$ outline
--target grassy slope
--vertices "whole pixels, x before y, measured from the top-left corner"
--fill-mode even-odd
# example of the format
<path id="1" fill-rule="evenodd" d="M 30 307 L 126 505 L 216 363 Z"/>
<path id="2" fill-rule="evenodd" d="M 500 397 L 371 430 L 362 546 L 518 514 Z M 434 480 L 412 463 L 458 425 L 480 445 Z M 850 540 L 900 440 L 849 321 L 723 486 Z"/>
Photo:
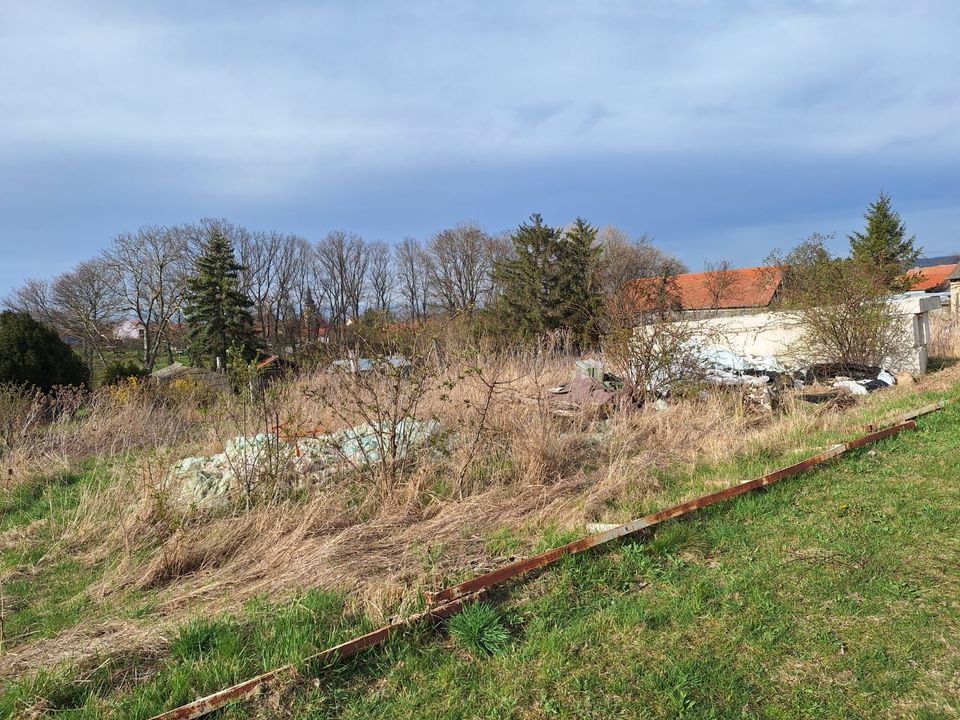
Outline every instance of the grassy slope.
<path id="1" fill-rule="evenodd" d="M 37 637 L 48 637 L 77 623 L 93 605 L 83 590 L 97 577 L 98 571 L 86 568 L 69 557 L 56 553 L 56 529 L 47 522 L 48 518 L 70 513 L 75 507 L 83 488 L 93 481 L 93 471 L 82 469 L 74 473 L 65 473 L 45 480 L 34 479 L 0 495 L 0 534 L 13 532 L 25 526 L 39 526 L 32 531 L 29 543 L 8 542 L 0 550 L 0 570 L 5 578 L 2 587 L 4 609 L 2 631 L 3 647 L 7 648 Z M 52 551 L 55 557 L 52 562 L 48 556 Z"/>
<path id="2" fill-rule="evenodd" d="M 502 592 L 492 600 L 513 636 L 507 651 L 492 657 L 475 657 L 452 641 L 422 631 L 322 675 L 320 684 L 298 684 L 256 706 L 263 717 L 814 717 L 950 717 L 958 714 L 958 591 L 960 489 L 954 480 L 960 469 L 960 407 L 923 418 L 919 431 L 888 440 L 836 464 L 662 527 L 648 542 L 629 541 L 607 551 L 569 559 L 556 568 Z M 314 592 L 297 602 L 279 607 L 251 605 L 239 616 L 187 625 L 159 666 L 145 658 L 130 658 L 127 667 L 107 666 L 84 678 L 55 674 L 11 685 L 0 702 L 0 710 L 10 716 L 39 703 L 60 717 L 142 717 L 349 636 L 368 625 L 362 618 L 342 617 L 340 598 Z M 693 470 L 693 476 L 742 478 L 786 459 L 759 451 L 732 464 Z M 133 667 L 148 663 L 158 671 L 146 683 L 128 684 Z M 681 493 L 696 477 L 662 478 Z M 888 405 L 918 406 L 930 395 L 906 397 Z M 250 707 L 235 707 L 222 717 L 249 717 Z M 626 502 L 617 510 L 638 514 L 644 507 Z"/>
<path id="3" fill-rule="evenodd" d="M 396 718 L 615 717 L 787 718 L 806 717 L 955 717 L 960 711 L 960 537 L 960 406 L 923 419 L 919 431 L 892 438 L 839 463 L 663 527 L 649 543 L 626 542 L 613 552 L 570 558 L 561 567 L 503 595 L 498 601 L 505 621 L 515 632 L 509 651 L 485 660 L 430 639 L 399 645 L 373 661 L 352 685 L 323 686 L 296 699 L 300 717 Z"/>

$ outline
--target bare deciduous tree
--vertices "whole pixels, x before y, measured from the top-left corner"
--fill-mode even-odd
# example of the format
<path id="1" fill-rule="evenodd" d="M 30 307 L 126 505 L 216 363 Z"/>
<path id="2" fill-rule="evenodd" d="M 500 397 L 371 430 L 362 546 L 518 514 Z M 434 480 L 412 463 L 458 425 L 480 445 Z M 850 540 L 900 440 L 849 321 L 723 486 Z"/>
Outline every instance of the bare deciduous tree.
<path id="1" fill-rule="evenodd" d="M 121 310 L 132 315 L 141 325 L 143 336 L 143 364 L 146 371 L 151 372 L 168 327 L 173 318 L 181 312 L 186 280 L 189 270 L 188 233 L 182 228 L 169 228 L 145 225 L 135 232 L 122 233 L 115 238 L 112 246 L 103 256 L 105 265 L 119 294 Z"/>
<path id="2" fill-rule="evenodd" d="M 282 331 L 287 342 L 294 348 L 300 344 L 306 327 L 307 295 L 312 283 L 313 263 L 313 248 L 306 239 L 296 235 L 287 235 L 284 241 L 277 276 L 277 287 L 275 293 L 274 310 L 278 332 Z"/>
<path id="3" fill-rule="evenodd" d="M 472 223 L 461 223 L 454 227 L 443 230 L 433 237 L 427 247 L 429 260 L 428 269 L 433 301 L 440 309 L 451 313 L 463 311 L 471 313 L 479 306 L 482 297 L 489 286 L 492 269 L 490 251 L 493 240 L 482 228 Z"/>
<path id="4" fill-rule="evenodd" d="M 601 259 L 603 288 L 606 295 L 611 296 L 618 292 L 627 281 L 640 277 L 671 276 L 686 272 L 687 268 L 680 260 L 653 245 L 650 237 L 643 235 L 632 241 L 625 232 L 614 226 L 606 226 L 598 232 L 597 241 L 603 248 Z"/>
<path id="5" fill-rule="evenodd" d="M 58 331 L 77 337 L 82 341 L 89 365 L 95 354 L 102 364 L 106 364 L 104 349 L 111 343 L 115 325 L 120 320 L 120 298 L 115 284 L 111 278 L 106 261 L 102 257 L 79 263 L 73 270 L 56 277 L 52 285 L 52 295 L 56 313 L 56 323 Z"/>
<path id="6" fill-rule="evenodd" d="M 28 279 L 22 286 L 14 290 L 11 295 L 5 298 L 3 302 L 4 307 L 19 312 L 24 312 L 32 316 L 35 320 L 56 328 L 54 303 L 51 284 L 48 280 Z"/>
<path id="7" fill-rule="evenodd" d="M 374 309 L 389 314 L 391 307 L 394 281 L 392 263 L 392 258 L 390 246 L 383 242 L 376 242 L 369 245 L 369 272 L 370 300 Z"/>
<path id="8" fill-rule="evenodd" d="M 365 241 L 358 235 L 338 230 L 329 233 L 318 245 L 316 249 L 318 280 L 326 287 L 326 296 L 329 303 L 331 320 L 334 324 L 343 325 L 349 320 L 355 321 L 359 318 L 369 261 L 369 254 Z"/>
<path id="9" fill-rule="evenodd" d="M 396 248 L 396 267 L 400 293 L 403 298 L 407 313 L 414 322 L 421 321 L 425 318 L 427 299 L 429 295 L 429 281 L 427 271 L 427 259 L 421 243 L 413 238 L 407 236 Z"/>

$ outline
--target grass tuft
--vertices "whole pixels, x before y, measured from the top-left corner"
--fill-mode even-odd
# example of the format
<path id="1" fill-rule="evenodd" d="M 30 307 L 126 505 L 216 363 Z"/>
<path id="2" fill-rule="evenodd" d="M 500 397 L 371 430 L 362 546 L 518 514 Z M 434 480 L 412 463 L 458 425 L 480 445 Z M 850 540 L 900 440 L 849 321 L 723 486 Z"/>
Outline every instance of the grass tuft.
<path id="1" fill-rule="evenodd" d="M 447 622 L 447 628 L 451 637 L 455 638 L 459 645 L 475 655 L 484 656 L 499 654 L 507 650 L 511 640 L 510 632 L 503 623 L 496 609 L 487 602 L 476 602 L 466 607 Z"/>

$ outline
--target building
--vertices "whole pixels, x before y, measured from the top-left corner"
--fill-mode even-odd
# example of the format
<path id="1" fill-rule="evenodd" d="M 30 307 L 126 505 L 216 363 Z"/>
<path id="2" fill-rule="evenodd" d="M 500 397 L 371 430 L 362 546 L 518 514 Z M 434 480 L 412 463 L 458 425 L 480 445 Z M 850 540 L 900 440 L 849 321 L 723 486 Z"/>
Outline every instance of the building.
<path id="1" fill-rule="evenodd" d="M 930 293 L 941 292 L 948 292 L 950 288 L 950 277 L 957 269 L 957 262 L 930 266 L 917 266 L 906 272 L 908 277 L 915 280 L 910 290 L 921 291 Z"/>
<path id="2" fill-rule="evenodd" d="M 782 274 L 780 268 L 772 266 L 723 269 L 707 272 L 681 274 L 667 278 L 638 278 L 630 282 L 625 289 L 632 298 L 638 309 L 659 307 L 663 301 L 673 309 L 701 315 L 734 315 L 755 312 L 769 307 L 778 296 L 782 285 Z"/>
<path id="3" fill-rule="evenodd" d="M 917 266 L 908 271 L 907 275 L 917 279 L 911 289 L 928 293 L 940 293 L 944 299 L 943 303 L 949 307 L 950 312 L 960 312 L 960 262 L 949 262 L 932 265 L 925 264 L 920 260 Z M 944 259 L 953 260 L 952 256 Z"/>
<path id="4" fill-rule="evenodd" d="M 762 266 L 683 274 L 670 278 L 637 278 L 624 287 L 634 309 L 641 312 L 665 307 L 682 312 L 683 319 L 678 321 L 692 324 L 700 341 L 743 356 L 773 356 L 791 365 L 801 365 L 818 359 L 801 357 L 803 325 L 798 314 L 774 307 L 784 284 L 780 268 Z M 926 372 L 929 335 L 929 311 L 940 306 L 940 298 L 932 295 L 953 283 L 960 294 L 960 272 L 954 264 L 913 269 L 908 273 L 918 279 L 912 292 L 889 298 L 890 305 L 897 317 L 898 356 L 889 358 L 885 364 L 891 371 Z"/>

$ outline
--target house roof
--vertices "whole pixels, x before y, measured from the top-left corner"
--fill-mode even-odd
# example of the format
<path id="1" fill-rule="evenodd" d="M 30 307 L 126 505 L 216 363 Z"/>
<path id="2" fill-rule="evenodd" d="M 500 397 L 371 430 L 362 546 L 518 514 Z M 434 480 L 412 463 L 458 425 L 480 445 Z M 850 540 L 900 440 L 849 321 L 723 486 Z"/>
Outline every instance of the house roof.
<path id="1" fill-rule="evenodd" d="M 765 307 L 771 303 L 782 282 L 782 271 L 776 266 L 760 266 L 709 272 L 679 274 L 673 278 L 679 293 L 679 300 L 683 310 L 730 309 Z M 661 278 L 638 278 L 628 283 L 627 290 L 638 299 L 656 289 Z"/>
<path id="2" fill-rule="evenodd" d="M 265 368 L 276 362 L 280 359 L 278 355 L 270 355 L 263 360 L 257 363 L 256 367 L 257 371 Z"/>
<path id="3" fill-rule="evenodd" d="M 916 267 L 906 272 L 909 278 L 916 278 L 916 282 L 912 285 L 911 289 L 918 291 L 933 291 L 948 281 L 953 272 L 959 266 L 955 263 L 923 267 Z"/>

